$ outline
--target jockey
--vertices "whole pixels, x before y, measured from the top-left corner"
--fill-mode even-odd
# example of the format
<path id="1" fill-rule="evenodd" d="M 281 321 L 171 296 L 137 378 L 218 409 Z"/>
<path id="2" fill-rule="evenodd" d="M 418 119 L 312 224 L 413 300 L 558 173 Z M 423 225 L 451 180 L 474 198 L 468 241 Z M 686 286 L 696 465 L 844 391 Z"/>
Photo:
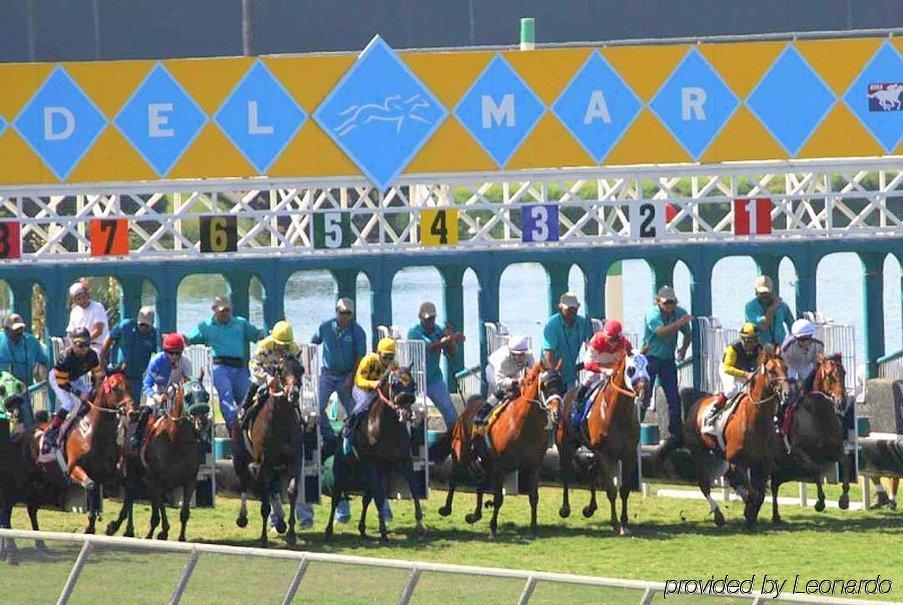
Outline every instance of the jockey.
<path id="1" fill-rule="evenodd" d="M 613 371 L 614 366 L 633 353 L 633 344 L 622 334 L 622 323 L 616 320 L 608 320 L 605 324 L 603 330 L 593 335 L 584 353 L 582 368 L 586 373 L 581 385 L 574 399 L 574 406 L 572 414 L 572 422 L 576 429 L 582 421 L 586 404 L 585 398 L 601 382 L 607 381 Z"/>
<path id="2" fill-rule="evenodd" d="M 56 397 L 59 408 L 53 417 L 51 425 L 44 436 L 42 454 L 49 455 L 59 446 L 60 429 L 66 417 L 76 417 L 82 405 L 82 402 L 86 401 L 93 387 L 97 387 L 104 376 L 97 353 L 91 348 L 91 338 L 87 328 L 78 328 L 69 334 L 71 347 L 64 349 L 49 376 L 49 383 Z"/>
<path id="3" fill-rule="evenodd" d="M 380 378 L 384 372 L 394 365 L 394 361 L 396 350 L 396 343 L 394 339 L 386 337 L 381 339 L 378 343 L 376 352 L 367 354 L 361 361 L 356 372 L 352 395 L 355 405 L 343 428 L 343 453 L 347 456 L 352 454 L 354 450 L 354 433 L 360 420 L 369 408 L 372 402 L 376 397 L 376 391 Z"/>
<path id="4" fill-rule="evenodd" d="M 814 339 L 815 327 L 808 319 L 799 319 L 792 324 L 791 333 L 784 341 L 781 346 L 782 355 L 788 368 L 788 378 L 802 382 L 803 392 L 807 393 L 811 390 L 818 363 L 818 356 L 824 354 L 824 345 L 821 340 Z"/>
<path id="5" fill-rule="evenodd" d="M 280 362 L 287 356 L 299 357 L 301 348 L 294 342 L 293 329 L 289 322 L 283 320 L 275 323 L 271 334 L 258 343 L 255 352 L 250 361 L 250 366 L 252 381 L 258 386 L 249 390 L 239 413 L 240 419 L 251 418 L 253 410 L 257 409 L 265 401 L 268 394 L 269 369 L 275 364 Z"/>
<path id="6" fill-rule="evenodd" d="M 488 363 L 485 372 L 490 394 L 483 406 L 478 412 L 474 419 L 474 426 L 475 430 L 483 429 L 493 408 L 501 401 L 517 395 L 519 381 L 523 375 L 524 371 L 535 363 L 533 356 L 529 349 L 526 337 L 513 335 L 508 339 L 508 344 L 493 352 L 488 359 Z"/>
<path id="7" fill-rule="evenodd" d="M 166 399 L 166 393 L 169 386 L 181 384 L 189 381 L 192 373 L 192 367 L 190 361 L 182 355 L 186 344 L 184 337 L 178 333 L 169 333 L 163 337 L 163 351 L 154 355 L 149 363 L 143 379 L 142 390 L 144 397 L 140 415 L 129 441 L 129 447 L 136 451 L 140 446 L 147 423 L 156 410 L 158 404 L 163 403 Z"/>
<path id="8" fill-rule="evenodd" d="M 723 389 L 707 412 L 702 424 L 701 433 L 713 435 L 714 427 L 714 420 L 720 410 L 724 408 L 727 402 L 742 393 L 747 383 L 753 376 L 756 370 L 764 361 L 764 348 L 759 342 L 755 324 L 751 322 L 745 322 L 741 328 L 739 334 L 739 339 L 728 345 L 724 350 L 720 372 L 721 381 Z"/>

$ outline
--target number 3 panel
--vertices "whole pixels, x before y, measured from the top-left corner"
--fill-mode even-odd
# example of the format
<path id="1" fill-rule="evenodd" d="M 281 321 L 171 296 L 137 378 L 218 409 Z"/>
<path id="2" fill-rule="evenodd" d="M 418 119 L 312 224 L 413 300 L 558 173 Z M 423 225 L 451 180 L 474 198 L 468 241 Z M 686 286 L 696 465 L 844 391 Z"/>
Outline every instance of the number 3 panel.
<path id="1" fill-rule="evenodd" d="M 522 224 L 522 241 L 526 243 L 554 242 L 559 240 L 559 208 L 554 204 L 524 206 L 521 210 Z"/>
<path id="2" fill-rule="evenodd" d="M 649 200 L 645 200 L 639 203 L 632 203 L 629 207 L 630 234 L 632 239 L 647 239 L 660 238 L 665 235 L 665 227 L 666 209 L 662 202 Z"/>
<path id="3" fill-rule="evenodd" d="M 237 217 L 233 215 L 222 215 L 220 216 L 205 216 L 199 218 L 200 234 L 200 252 L 205 253 L 217 253 L 236 252 L 238 240 L 237 231 Z"/>

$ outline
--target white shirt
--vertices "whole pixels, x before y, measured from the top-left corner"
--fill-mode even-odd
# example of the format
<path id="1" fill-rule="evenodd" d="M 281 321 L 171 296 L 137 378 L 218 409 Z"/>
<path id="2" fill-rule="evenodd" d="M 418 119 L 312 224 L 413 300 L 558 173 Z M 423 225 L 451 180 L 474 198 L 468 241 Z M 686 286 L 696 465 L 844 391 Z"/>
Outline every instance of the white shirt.
<path id="1" fill-rule="evenodd" d="M 71 332 L 80 328 L 84 328 L 91 332 L 96 324 L 100 322 L 103 326 L 98 338 L 92 340 L 92 348 L 99 353 L 103 343 L 109 334 L 109 323 L 107 313 L 101 303 L 91 300 L 86 308 L 76 305 L 73 306 L 70 312 L 69 323 L 67 327 L 67 332 Z"/>
<path id="2" fill-rule="evenodd" d="M 807 379 L 816 368 L 818 363 L 818 354 L 824 352 L 824 346 L 822 342 L 813 338 L 807 348 L 800 345 L 796 338 L 790 335 L 785 340 L 782 346 L 782 356 L 788 367 L 788 373 L 790 378 L 803 380 Z"/>
<path id="3" fill-rule="evenodd" d="M 494 391 L 498 388 L 508 389 L 519 379 L 524 369 L 531 366 L 535 363 L 532 353 L 526 352 L 524 359 L 524 363 L 521 365 L 516 362 L 508 346 L 504 346 L 491 354 L 489 358 L 485 373 L 490 392 Z"/>

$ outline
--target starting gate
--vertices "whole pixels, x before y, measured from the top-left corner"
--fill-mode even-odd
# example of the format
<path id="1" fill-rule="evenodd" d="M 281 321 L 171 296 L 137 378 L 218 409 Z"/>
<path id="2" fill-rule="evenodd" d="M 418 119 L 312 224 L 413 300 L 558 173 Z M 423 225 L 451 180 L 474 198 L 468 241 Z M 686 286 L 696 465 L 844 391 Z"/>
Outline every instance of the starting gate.
<path id="1" fill-rule="evenodd" d="M 320 345 L 310 344 L 301 344 L 299 356 L 304 370 L 300 387 L 299 411 L 305 428 L 303 438 L 303 454 L 301 472 L 302 479 L 300 496 L 303 501 L 309 504 L 320 504 L 322 493 L 322 436 L 319 429 L 320 416 L 318 390 L 318 379 L 320 372 L 322 351 Z"/>
<path id="2" fill-rule="evenodd" d="M 409 426 L 412 448 L 415 495 L 422 500 L 429 496 L 429 465 L 427 432 L 428 426 L 428 412 L 426 390 L 426 344 L 422 341 L 398 339 L 396 343 L 396 359 L 400 365 L 409 367 L 416 385 L 415 401 L 412 407 L 412 420 Z M 395 477 L 390 483 L 390 494 L 394 494 L 398 497 L 410 497 L 406 484 Z"/>

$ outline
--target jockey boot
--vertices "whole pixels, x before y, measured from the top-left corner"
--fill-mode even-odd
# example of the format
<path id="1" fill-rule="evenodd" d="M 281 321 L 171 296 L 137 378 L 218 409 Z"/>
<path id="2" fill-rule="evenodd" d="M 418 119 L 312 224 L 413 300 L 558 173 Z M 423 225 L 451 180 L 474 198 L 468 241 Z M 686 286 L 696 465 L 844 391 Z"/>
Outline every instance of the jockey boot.
<path id="1" fill-rule="evenodd" d="M 129 442 L 129 447 L 133 452 L 137 452 L 140 448 L 143 439 L 146 426 L 153 412 L 152 408 L 146 406 L 141 409 L 139 417 L 131 434 Z"/>
<path id="2" fill-rule="evenodd" d="M 725 406 L 727 399 L 723 393 L 719 393 L 716 399 L 707 411 L 702 421 L 701 432 L 703 434 L 713 434 L 714 430 L 714 421 L 719 413 Z"/>
<path id="3" fill-rule="evenodd" d="M 344 455 L 349 456 L 353 455 L 355 450 L 354 446 L 355 442 L 354 435 L 363 414 L 356 414 L 352 413 L 346 420 L 345 424 L 342 431 L 343 438 L 342 449 Z"/>
<path id="4" fill-rule="evenodd" d="M 572 428 L 576 430 L 579 428 L 583 418 L 584 410 L 586 404 L 585 400 L 589 389 L 586 385 L 581 385 L 578 390 L 574 398 L 571 419 Z"/>
<path id="5" fill-rule="evenodd" d="M 44 436 L 41 454 L 47 455 L 51 453 L 58 445 L 59 436 L 61 427 L 68 414 L 65 410 L 59 409 L 53 416 L 50 427 L 46 431 Z"/>

